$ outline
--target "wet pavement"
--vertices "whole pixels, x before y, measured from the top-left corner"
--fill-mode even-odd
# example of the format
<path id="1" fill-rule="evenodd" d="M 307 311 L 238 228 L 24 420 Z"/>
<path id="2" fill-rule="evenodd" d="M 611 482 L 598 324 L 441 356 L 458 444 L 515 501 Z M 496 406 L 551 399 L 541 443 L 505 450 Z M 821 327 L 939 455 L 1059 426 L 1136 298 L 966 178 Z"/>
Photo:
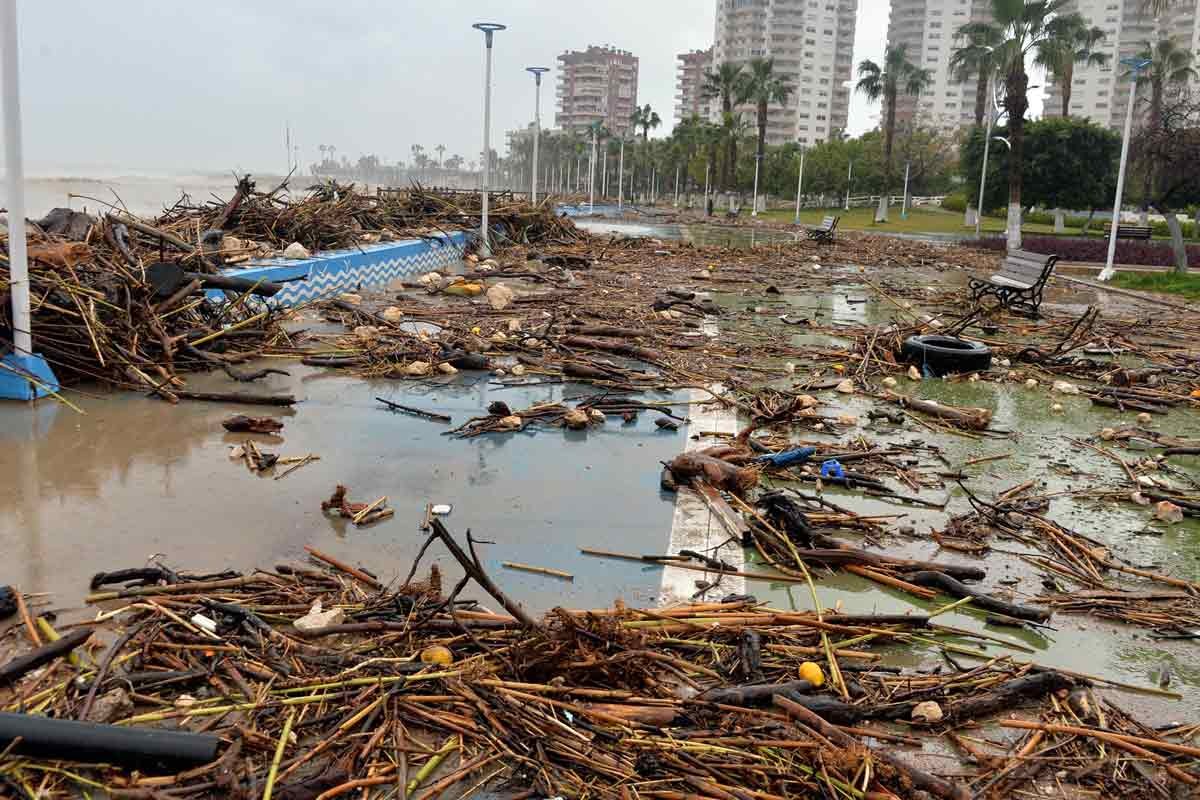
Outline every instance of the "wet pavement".
<path id="1" fill-rule="evenodd" d="M 686 448 L 688 435 L 716 428 L 735 430 L 739 421 L 694 407 L 695 424 L 674 434 L 658 431 L 649 412 L 631 426 L 614 419 L 586 433 L 549 429 L 460 440 L 441 435 L 449 426 L 383 410 L 377 396 L 452 415 L 457 426 L 498 398 L 515 408 L 595 393 L 592 387 L 554 384 L 505 389 L 490 376 L 470 373 L 425 384 L 372 381 L 286 362 L 291 377 L 273 376 L 253 386 L 256 392 L 292 392 L 303 401 L 290 410 L 197 403 L 170 404 L 128 393 L 73 396 L 86 415 L 51 402 L 0 405 L 0 542 L 6 556 L 0 579 L 32 592 L 52 592 L 55 607 L 78 606 L 93 572 L 140 565 L 158 553 L 173 567 L 202 571 L 263 567 L 302 559 L 307 544 L 374 571 L 384 582 L 403 578 L 424 537 L 418 528 L 426 503 L 451 503 L 448 528 L 484 539 L 485 566 L 509 594 L 532 609 L 654 604 L 683 597 L 709 575 L 583 555 L 580 547 L 647 555 L 679 547 L 681 525 L 700 531 L 700 543 L 711 547 L 728 537 L 716 522 L 659 490 L 659 464 Z M 935 444 L 950 464 L 971 474 L 971 491 L 985 497 L 1032 477 L 1042 481 L 1041 492 L 1056 492 L 1048 517 L 1100 540 L 1138 566 L 1200 579 L 1200 524 L 1191 519 L 1172 527 L 1154 523 L 1146 509 L 1074 497 L 1070 492 L 1119 483 L 1117 466 L 1071 441 L 1130 418 L 1091 407 L 1085 397 L 1057 397 L 1013 383 L 929 380 L 898 387 L 928 399 L 991 408 L 994 429 L 1014 432 L 1012 438 L 980 439 L 866 421 L 871 399 L 820 393 L 828 413 L 857 413 L 862 423 L 853 433 L 879 443 Z M 1051 629 L 1038 632 L 985 625 L 978 613 L 950 613 L 941 622 L 986 632 L 1017 645 L 981 647 L 984 651 L 1146 686 L 1162 662 L 1171 666 L 1183 703 L 1122 693 L 1121 704 L 1154 720 L 1189 719 L 1200 704 L 1200 675 L 1192 642 L 1155 642 L 1133 626 L 1113 626 L 1089 617 L 1056 615 Z M 829 292 L 771 300 L 734 293 L 713 296 L 729 308 L 763 307 L 762 325 L 771 325 L 783 311 L 836 323 L 887 322 L 895 311 L 856 280 L 856 269 L 832 270 Z M 958 562 L 978 560 L 936 548 L 927 531 L 945 526 L 946 513 L 835 490 L 828 497 L 861 513 L 898 515 L 883 543 L 889 553 Z M 286 423 L 280 438 L 253 436 L 261 448 L 285 456 L 320 455 L 320 460 L 280 480 L 252 475 L 227 452 L 247 436 L 224 433 L 219 422 L 234 413 L 277 416 Z M 850 612 L 890 612 L 934 607 L 851 575 L 819 574 L 819 602 Z M 1041 592 L 1041 575 L 1017 557 L 1029 548 L 997 538 L 984 589 L 1013 589 L 1018 602 Z M 324 516 L 319 505 L 340 482 L 357 502 L 387 495 L 396 516 L 363 530 Z M 779 608 L 809 609 L 813 603 L 803 583 L 726 579 L 712 592 L 747 591 Z M 1052 289 L 1047 302 L 1072 310 L 1117 301 L 1087 288 Z M 1200 436 L 1200 415 L 1180 408 L 1155 424 L 1177 436 Z M 890 651 L 891 664 L 935 666 L 941 658 L 933 649 L 906 647 Z M 573 582 L 508 570 L 500 562 L 515 561 L 568 571 Z M 229 390 L 229 378 L 218 373 L 188 379 L 194 390 Z M 952 514 L 967 510 L 962 493 L 958 488 L 920 493 L 936 500 L 948 494 Z M 834 335 L 795 334 L 795 343 L 840 344 Z M 768 571 L 751 550 L 738 554 L 748 570 Z M 458 576 L 456 565 L 443 552 L 436 560 L 449 576 Z M 991 454 L 1007 458 L 968 466 L 964 462 Z M 826 437 L 805 433 L 798 439 L 846 439 L 846 433 Z M 898 534 L 899 525 L 912 525 L 915 535 Z M 1060 415 L 1049 412 L 1055 400 L 1066 407 Z M 1196 470 L 1185 464 L 1184 475 L 1200 480 Z"/>

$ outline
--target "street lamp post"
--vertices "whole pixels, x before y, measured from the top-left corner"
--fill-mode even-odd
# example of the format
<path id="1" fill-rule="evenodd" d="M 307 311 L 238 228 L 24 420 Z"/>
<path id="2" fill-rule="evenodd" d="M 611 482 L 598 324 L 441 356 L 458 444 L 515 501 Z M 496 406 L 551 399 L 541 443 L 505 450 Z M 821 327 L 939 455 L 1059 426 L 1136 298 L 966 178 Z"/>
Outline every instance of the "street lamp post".
<path id="1" fill-rule="evenodd" d="M 800 221 L 801 199 L 803 176 L 805 156 L 805 152 L 801 148 L 800 155 L 800 162 L 798 176 L 794 224 L 799 225 Z"/>
<path id="2" fill-rule="evenodd" d="M 675 184 L 675 192 L 674 207 L 678 208 L 679 204 L 679 195 L 680 173 L 680 167 L 678 164 L 676 169 Z"/>
<path id="3" fill-rule="evenodd" d="M 705 180 L 704 201 L 705 216 L 709 216 L 709 201 L 710 179 L 711 164 L 706 164 Z"/>
<path id="4" fill-rule="evenodd" d="M 906 219 L 908 215 L 909 205 L 909 196 L 908 191 L 910 168 L 911 164 L 910 162 L 906 162 L 906 163 L 901 214 L 901 219 Z"/>
<path id="5" fill-rule="evenodd" d="M 595 175 L 595 170 L 597 158 L 597 134 L 599 123 L 592 125 L 592 139 L 591 156 L 589 166 L 589 213 L 594 213 Z"/>
<path id="6" fill-rule="evenodd" d="M 623 211 L 623 169 L 624 159 L 625 141 L 624 134 L 622 134 L 620 145 L 620 149 L 618 169 L 618 212 Z"/>
<path id="7" fill-rule="evenodd" d="M 753 201 L 751 216 L 755 218 L 758 214 L 758 194 L 759 176 L 762 156 L 756 152 L 755 161 L 755 167 L 753 191 Z"/>
<path id="8" fill-rule="evenodd" d="M 847 212 L 850 208 L 850 197 L 852 181 L 852 171 L 853 163 L 851 158 L 848 162 L 847 186 L 846 190 L 845 203 L 844 207 Z"/>
<path id="9" fill-rule="evenodd" d="M 490 119 L 493 34 L 497 31 L 506 29 L 505 25 L 497 23 L 482 22 L 471 25 L 484 33 L 486 54 L 485 61 L 484 123 L 483 137 L 484 163 L 482 181 L 482 205 L 479 254 L 485 258 L 491 255 L 488 226 L 490 174 Z"/>
<path id="10" fill-rule="evenodd" d="M 1105 266 L 1098 276 L 1099 281 L 1108 281 L 1114 273 L 1115 246 L 1120 219 L 1120 209 L 1123 197 L 1123 190 L 1132 122 L 1133 110 L 1136 99 L 1136 82 L 1140 72 L 1150 65 L 1151 59 L 1125 58 L 1120 61 L 1130 69 L 1131 83 L 1123 134 L 1118 176 Z"/>
<path id="11" fill-rule="evenodd" d="M 531 204 L 536 205 L 537 201 L 539 144 L 540 136 L 540 89 L 542 75 L 550 70 L 545 67 L 527 67 L 526 71 L 534 75 L 535 81 L 535 126 L 532 153 Z"/>
<path id="12" fill-rule="evenodd" d="M 980 236 L 982 215 L 982 207 L 984 200 L 984 193 L 986 181 L 986 171 L 990 145 L 993 120 L 994 88 L 995 69 L 989 77 L 988 88 L 988 112 L 985 136 L 985 143 L 981 171 L 979 195 L 976 212 L 975 231 L 976 238 Z"/>

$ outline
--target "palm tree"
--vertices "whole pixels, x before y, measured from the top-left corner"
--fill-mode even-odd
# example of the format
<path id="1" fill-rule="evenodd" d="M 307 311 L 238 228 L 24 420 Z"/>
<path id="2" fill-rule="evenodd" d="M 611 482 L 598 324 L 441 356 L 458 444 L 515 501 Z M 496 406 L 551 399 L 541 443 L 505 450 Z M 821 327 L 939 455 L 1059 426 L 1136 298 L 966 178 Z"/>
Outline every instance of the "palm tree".
<path id="1" fill-rule="evenodd" d="M 733 113 L 734 105 L 743 101 L 746 77 L 741 65 L 727 62 L 720 65 L 714 70 L 705 71 L 701 92 L 702 97 L 706 99 L 720 98 L 722 119 Z M 737 145 L 736 139 L 730 138 L 726 144 L 726 162 L 723 166 L 722 184 L 727 191 L 731 190 L 735 173 Z"/>
<path id="2" fill-rule="evenodd" d="M 855 90 L 861 92 L 872 102 L 883 99 L 886 114 L 884 130 L 884 190 L 881 194 L 879 210 L 876 216 L 878 221 L 886 221 L 892 181 L 892 153 L 895 130 L 895 117 L 897 100 L 900 93 L 918 96 L 933 78 L 929 70 L 920 68 L 908 60 L 906 44 L 886 45 L 883 67 L 868 59 L 861 62 L 858 68 L 859 79 Z"/>
<path id="3" fill-rule="evenodd" d="M 438 165 L 440 168 L 443 164 L 443 155 L 447 148 L 444 145 L 440 144 L 433 149 L 438 153 Z"/>
<path id="4" fill-rule="evenodd" d="M 636 107 L 630 118 L 630 122 L 635 129 L 635 134 L 638 127 L 642 128 L 643 140 L 648 142 L 648 129 L 660 127 L 661 119 L 657 112 L 653 111 L 649 103 L 641 107 Z"/>
<path id="5" fill-rule="evenodd" d="M 984 123 L 984 115 L 988 100 L 987 96 L 989 80 L 995 66 L 994 51 L 1001 43 L 1000 32 L 990 26 L 970 37 L 965 45 L 954 50 L 951 55 L 950 66 L 954 73 L 955 80 L 965 84 L 973 74 L 976 78 L 975 127 L 982 127 Z"/>
<path id="6" fill-rule="evenodd" d="M 757 139 L 756 162 L 761 162 L 764 157 L 768 111 L 768 106 L 773 103 L 781 105 L 786 104 L 793 88 L 780 76 L 774 73 L 774 59 L 753 58 L 749 63 L 745 80 L 744 93 L 747 100 L 755 104 L 757 127 Z"/>
<path id="7" fill-rule="evenodd" d="M 1028 76 L 1025 66 L 1026 57 L 1033 53 L 1039 55 L 1051 48 L 1055 28 L 1067 23 L 1050 24 L 1059 16 L 1058 12 L 1069 0 L 990 0 L 993 21 L 969 23 L 961 27 L 956 34 L 968 40 L 998 38 L 1001 43 L 994 51 L 995 62 L 1004 78 L 1004 108 L 1008 115 L 1009 170 L 1008 246 L 1010 250 L 1019 249 L 1021 238 L 1020 227 L 1025 113 L 1028 109 Z"/>
<path id="8" fill-rule="evenodd" d="M 1137 55 L 1137 59 L 1151 59 L 1150 67 L 1137 77 L 1137 89 L 1149 91 L 1150 114 L 1148 119 L 1150 130 L 1155 131 L 1161 129 L 1164 97 L 1171 84 L 1181 88 L 1187 81 L 1198 78 L 1197 70 L 1193 68 L 1194 54 L 1190 51 L 1181 48 L 1173 37 L 1167 37 L 1155 43 L 1144 41 L 1142 49 Z M 1129 78 L 1128 69 L 1122 77 Z"/>
<path id="9" fill-rule="evenodd" d="M 1076 64 L 1100 67 L 1110 62 L 1110 55 L 1096 49 L 1105 37 L 1104 31 L 1098 27 L 1088 27 L 1083 18 L 1076 15 L 1059 16 L 1050 22 L 1051 39 L 1047 46 L 1040 51 L 1035 59 L 1035 63 L 1045 68 L 1059 85 L 1061 92 L 1061 115 L 1066 118 L 1069 114 L 1074 69 Z"/>

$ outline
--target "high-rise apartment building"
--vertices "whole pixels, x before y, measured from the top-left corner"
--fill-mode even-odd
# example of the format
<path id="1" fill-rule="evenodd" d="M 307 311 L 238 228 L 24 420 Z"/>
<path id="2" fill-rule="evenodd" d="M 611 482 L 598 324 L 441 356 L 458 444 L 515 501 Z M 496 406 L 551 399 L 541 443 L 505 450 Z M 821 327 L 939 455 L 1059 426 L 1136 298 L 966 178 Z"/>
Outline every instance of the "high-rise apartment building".
<path id="1" fill-rule="evenodd" d="M 901 94 L 896 100 L 896 126 L 912 125 L 933 128 L 949 135 L 963 126 L 973 124 L 978 83 L 975 75 L 968 76 L 966 81 L 959 82 L 950 66 L 951 53 L 961 42 L 956 42 L 956 31 L 969 22 L 991 22 L 990 4 L 985 0 L 892 0 L 888 30 L 888 44 L 893 47 L 905 44 L 908 61 L 931 72 L 931 82 L 919 97 Z"/>
<path id="2" fill-rule="evenodd" d="M 1119 60 L 1133 56 L 1155 42 L 1172 36 L 1179 47 L 1200 54 L 1200 15 L 1195 1 L 1177 3 L 1156 19 L 1144 12 L 1142 0 L 1074 0 L 1062 9 L 1065 14 L 1077 10 L 1091 26 L 1098 27 L 1105 32 L 1105 38 L 1099 49 L 1109 56 L 1109 61 L 1104 67 L 1076 65 L 1073 71 L 1069 115 L 1086 119 L 1122 131 L 1130 93 L 1130 81 L 1122 76 L 1125 71 Z M 1062 86 L 1051 78 L 1046 94 L 1044 110 L 1045 116 L 1062 116 Z"/>
<path id="3" fill-rule="evenodd" d="M 638 71 L 639 59 L 628 51 L 607 47 L 589 46 L 585 51 L 567 51 L 558 56 L 557 101 L 556 125 L 563 130 L 581 131 L 598 120 L 614 135 L 627 135 L 632 129 L 630 118 L 637 104 Z"/>
<path id="4" fill-rule="evenodd" d="M 678 123 L 694 115 L 707 116 L 709 103 L 701 97 L 705 74 L 712 66 L 713 47 L 705 50 L 695 50 L 677 55 L 676 90 L 674 112 L 675 122 Z"/>
<path id="5" fill-rule="evenodd" d="M 853 47 L 858 0 L 717 0 L 713 60 L 714 68 L 725 62 L 745 64 L 755 57 L 773 58 L 776 72 L 792 87 L 792 94 L 786 106 L 770 108 L 768 116 L 767 140 L 771 145 L 794 141 L 807 145 L 823 141 L 844 130 L 847 124 L 850 89 L 845 85 L 853 75 Z M 712 101 L 709 111 L 712 118 L 719 119 L 719 101 Z M 754 125 L 754 110 L 751 105 L 739 108 Z"/>

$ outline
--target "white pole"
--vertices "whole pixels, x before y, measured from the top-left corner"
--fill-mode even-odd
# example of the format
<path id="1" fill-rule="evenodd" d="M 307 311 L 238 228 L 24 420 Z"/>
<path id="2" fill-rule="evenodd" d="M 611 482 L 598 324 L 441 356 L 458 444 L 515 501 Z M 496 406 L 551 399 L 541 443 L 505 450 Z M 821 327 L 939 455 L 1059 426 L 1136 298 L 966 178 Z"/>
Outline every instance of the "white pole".
<path id="1" fill-rule="evenodd" d="M 472 26 L 484 32 L 486 53 L 485 64 L 485 82 L 483 147 L 484 167 L 482 179 L 482 205 L 479 254 L 485 258 L 491 255 L 488 220 L 489 206 L 490 170 L 490 114 L 493 35 L 495 31 L 504 30 L 506 26 L 495 23 L 477 23 Z"/>
<path id="2" fill-rule="evenodd" d="M 620 145 L 619 163 L 618 168 L 618 212 L 623 211 L 623 171 L 625 140 L 623 134 Z"/>
<path id="3" fill-rule="evenodd" d="M 796 204 L 794 224 L 800 224 L 801 197 L 805 156 L 805 152 L 801 150 L 800 157 L 800 164 L 799 168 L 796 198 Z"/>
<path id="4" fill-rule="evenodd" d="M 589 168 L 589 212 L 594 214 L 595 175 L 595 170 L 597 158 L 597 131 L 595 126 L 592 127 L 592 144 Z"/>
<path id="5" fill-rule="evenodd" d="M 708 212 L 708 204 L 710 184 L 710 176 L 711 164 L 706 164 L 704 200 L 705 215 L 707 216 Z"/>
<path id="6" fill-rule="evenodd" d="M 758 194 L 759 173 L 760 171 L 761 157 L 756 154 L 753 193 L 753 203 L 751 216 L 755 218 L 758 214 L 757 202 Z"/>
<path id="7" fill-rule="evenodd" d="M 903 196 L 901 215 L 902 219 L 906 219 L 909 208 L 909 196 L 908 191 L 910 168 L 910 162 L 906 162 Z"/>
<path id="8" fill-rule="evenodd" d="M 608 193 L 607 153 L 607 143 L 606 148 L 601 154 L 601 193 L 602 199 L 607 197 Z"/>
<path id="9" fill-rule="evenodd" d="M 540 90 L 542 74 L 549 68 L 539 67 L 530 67 L 526 69 L 535 76 L 535 125 L 532 156 L 531 203 L 536 205 L 537 201 L 539 149 L 540 131 Z"/>
<path id="10" fill-rule="evenodd" d="M 652 164 L 652 168 L 650 182 L 648 189 L 649 197 L 649 201 L 651 205 L 655 205 L 657 192 L 656 189 L 656 165 Z"/>
<path id="11" fill-rule="evenodd" d="M 990 144 L 993 119 L 994 87 L 995 69 L 989 77 L 988 90 L 987 121 L 985 137 L 985 145 L 981 172 L 979 196 L 975 229 L 976 238 L 980 236 L 982 215 L 982 208 L 986 178 L 986 170 Z"/>
<path id="12" fill-rule="evenodd" d="M 2 40 L 3 104 L 5 127 L 5 149 L 7 169 L 9 256 L 14 348 L 16 358 L 32 355 L 30 300 L 26 241 L 22 138 L 20 103 L 17 14 L 15 0 L 0 1 L 0 24 L 3 28 Z"/>
<path id="13" fill-rule="evenodd" d="M 852 177 L 852 160 L 848 160 L 848 168 L 847 185 L 845 201 L 845 210 L 848 211 L 850 207 L 850 196 Z"/>
<path id="14" fill-rule="evenodd" d="M 1120 209 L 1123 197 L 1123 189 L 1129 144 L 1134 104 L 1136 100 L 1136 82 L 1138 74 L 1145 65 L 1135 66 L 1131 69 L 1131 85 L 1124 128 L 1117 184 L 1105 266 L 1098 276 L 1099 281 L 1108 281 L 1114 273 L 1114 263 L 1117 234 L 1120 221 Z"/>
<path id="15" fill-rule="evenodd" d="M 680 171 L 680 167 L 681 166 L 677 165 L 675 183 L 675 194 L 674 205 L 677 209 L 679 205 L 679 191 Z"/>

